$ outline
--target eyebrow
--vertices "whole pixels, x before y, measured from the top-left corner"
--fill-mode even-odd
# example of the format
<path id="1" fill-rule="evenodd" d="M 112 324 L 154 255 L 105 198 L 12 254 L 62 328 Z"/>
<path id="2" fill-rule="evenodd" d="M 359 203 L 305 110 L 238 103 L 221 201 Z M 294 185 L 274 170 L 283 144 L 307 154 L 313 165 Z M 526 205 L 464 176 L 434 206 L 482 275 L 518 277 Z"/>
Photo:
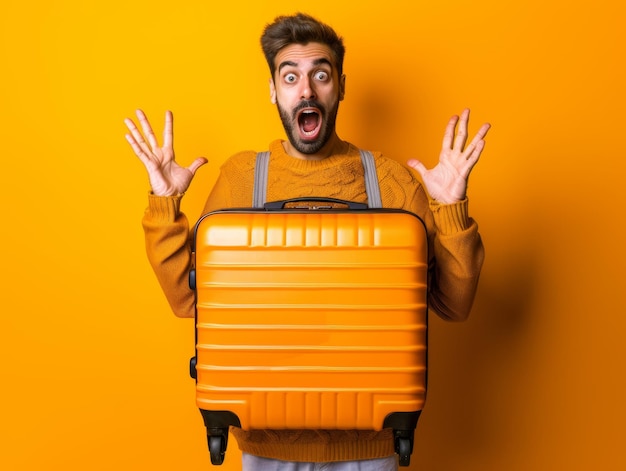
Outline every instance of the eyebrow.
<path id="1" fill-rule="evenodd" d="M 317 66 L 322 64 L 326 64 L 332 68 L 332 64 L 331 63 L 328 59 L 324 58 L 320 58 L 313 61 L 313 65 Z M 279 65 L 278 69 L 279 73 L 281 71 L 283 67 L 291 66 L 296 67 L 298 66 L 298 63 L 293 61 L 284 61 Z"/>

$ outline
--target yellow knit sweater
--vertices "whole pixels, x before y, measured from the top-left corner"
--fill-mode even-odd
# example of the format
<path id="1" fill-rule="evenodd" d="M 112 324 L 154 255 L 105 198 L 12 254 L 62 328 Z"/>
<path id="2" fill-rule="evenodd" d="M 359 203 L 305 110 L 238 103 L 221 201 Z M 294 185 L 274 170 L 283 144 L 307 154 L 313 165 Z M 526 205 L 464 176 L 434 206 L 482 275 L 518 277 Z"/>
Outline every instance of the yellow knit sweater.
<path id="1" fill-rule="evenodd" d="M 425 222 L 429 239 L 429 307 L 441 317 L 450 320 L 464 320 L 471 309 L 484 256 L 483 247 L 476 223 L 468 217 L 467 200 L 452 205 L 441 205 L 429 200 L 422 185 L 410 170 L 395 161 L 374 153 L 383 207 L 404 209 L 418 215 Z M 394 454 L 392 431 L 247 431 L 231 429 L 241 450 L 254 455 L 289 461 L 332 461 L 380 458 Z M 297 159 L 286 154 L 281 140 L 270 143 L 270 157 L 267 202 L 305 196 L 329 197 L 366 203 L 363 166 L 358 148 L 351 145 L 346 153 L 315 161 Z M 195 317 L 194 294 L 188 286 L 188 274 L 191 262 L 190 232 L 188 219 L 180 211 L 181 196 L 161 197 L 150 195 L 148 208 L 143 219 L 148 257 L 172 310 L 178 317 Z M 256 151 L 245 151 L 231 157 L 222 167 L 217 181 L 206 202 L 204 211 L 252 206 L 253 180 Z"/>

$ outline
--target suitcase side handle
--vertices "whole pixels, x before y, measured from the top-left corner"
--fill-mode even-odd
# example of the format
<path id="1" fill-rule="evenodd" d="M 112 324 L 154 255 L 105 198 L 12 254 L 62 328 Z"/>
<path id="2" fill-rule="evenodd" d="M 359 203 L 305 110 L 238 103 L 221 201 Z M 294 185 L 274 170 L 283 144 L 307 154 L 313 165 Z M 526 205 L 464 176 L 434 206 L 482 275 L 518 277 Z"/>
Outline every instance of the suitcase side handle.
<path id="1" fill-rule="evenodd" d="M 269 211 L 286 209 L 301 209 L 318 210 L 322 209 L 326 210 L 331 209 L 344 209 L 342 208 L 336 208 L 336 205 L 340 205 L 347 206 L 347 210 L 364 210 L 368 209 L 368 205 L 365 203 L 361 203 L 333 198 L 321 197 L 298 197 L 300 198 L 295 198 L 265 203 L 264 205 L 264 209 Z M 298 205 L 298 203 L 305 203 L 319 203 L 312 206 L 308 205 Z M 287 205 L 291 205 L 293 207 L 287 208 Z"/>

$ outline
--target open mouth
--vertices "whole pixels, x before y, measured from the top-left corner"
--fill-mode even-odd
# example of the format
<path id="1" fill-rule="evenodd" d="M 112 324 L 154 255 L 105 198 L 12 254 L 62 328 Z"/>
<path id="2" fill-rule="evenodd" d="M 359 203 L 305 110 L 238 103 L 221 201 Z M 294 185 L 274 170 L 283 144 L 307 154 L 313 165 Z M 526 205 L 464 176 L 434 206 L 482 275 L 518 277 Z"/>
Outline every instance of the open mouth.
<path id="1" fill-rule="evenodd" d="M 307 140 L 311 140 L 317 138 L 321 129 L 322 121 L 321 114 L 319 110 L 312 108 L 305 108 L 298 113 L 297 118 L 299 132 L 302 139 Z"/>

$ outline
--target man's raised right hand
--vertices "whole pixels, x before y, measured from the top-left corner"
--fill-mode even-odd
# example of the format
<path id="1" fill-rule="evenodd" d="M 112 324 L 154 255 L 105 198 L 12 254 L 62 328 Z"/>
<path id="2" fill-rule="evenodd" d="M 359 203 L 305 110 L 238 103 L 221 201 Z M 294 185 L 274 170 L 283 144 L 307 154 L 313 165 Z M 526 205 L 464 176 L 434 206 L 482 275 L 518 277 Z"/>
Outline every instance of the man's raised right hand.
<path id="1" fill-rule="evenodd" d="M 142 161 L 147 170 L 152 191 L 155 196 L 172 196 L 182 194 L 186 192 L 198 168 L 207 163 L 207 158 L 199 157 L 188 167 L 181 167 L 175 160 L 173 145 L 173 115 L 171 111 L 167 111 L 165 115 L 165 125 L 163 133 L 163 146 L 160 147 L 149 122 L 143 111 L 137 110 L 136 115 L 142 129 L 143 135 L 132 120 L 128 118 L 124 121 L 129 131 L 125 136 L 137 157 Z"/>

